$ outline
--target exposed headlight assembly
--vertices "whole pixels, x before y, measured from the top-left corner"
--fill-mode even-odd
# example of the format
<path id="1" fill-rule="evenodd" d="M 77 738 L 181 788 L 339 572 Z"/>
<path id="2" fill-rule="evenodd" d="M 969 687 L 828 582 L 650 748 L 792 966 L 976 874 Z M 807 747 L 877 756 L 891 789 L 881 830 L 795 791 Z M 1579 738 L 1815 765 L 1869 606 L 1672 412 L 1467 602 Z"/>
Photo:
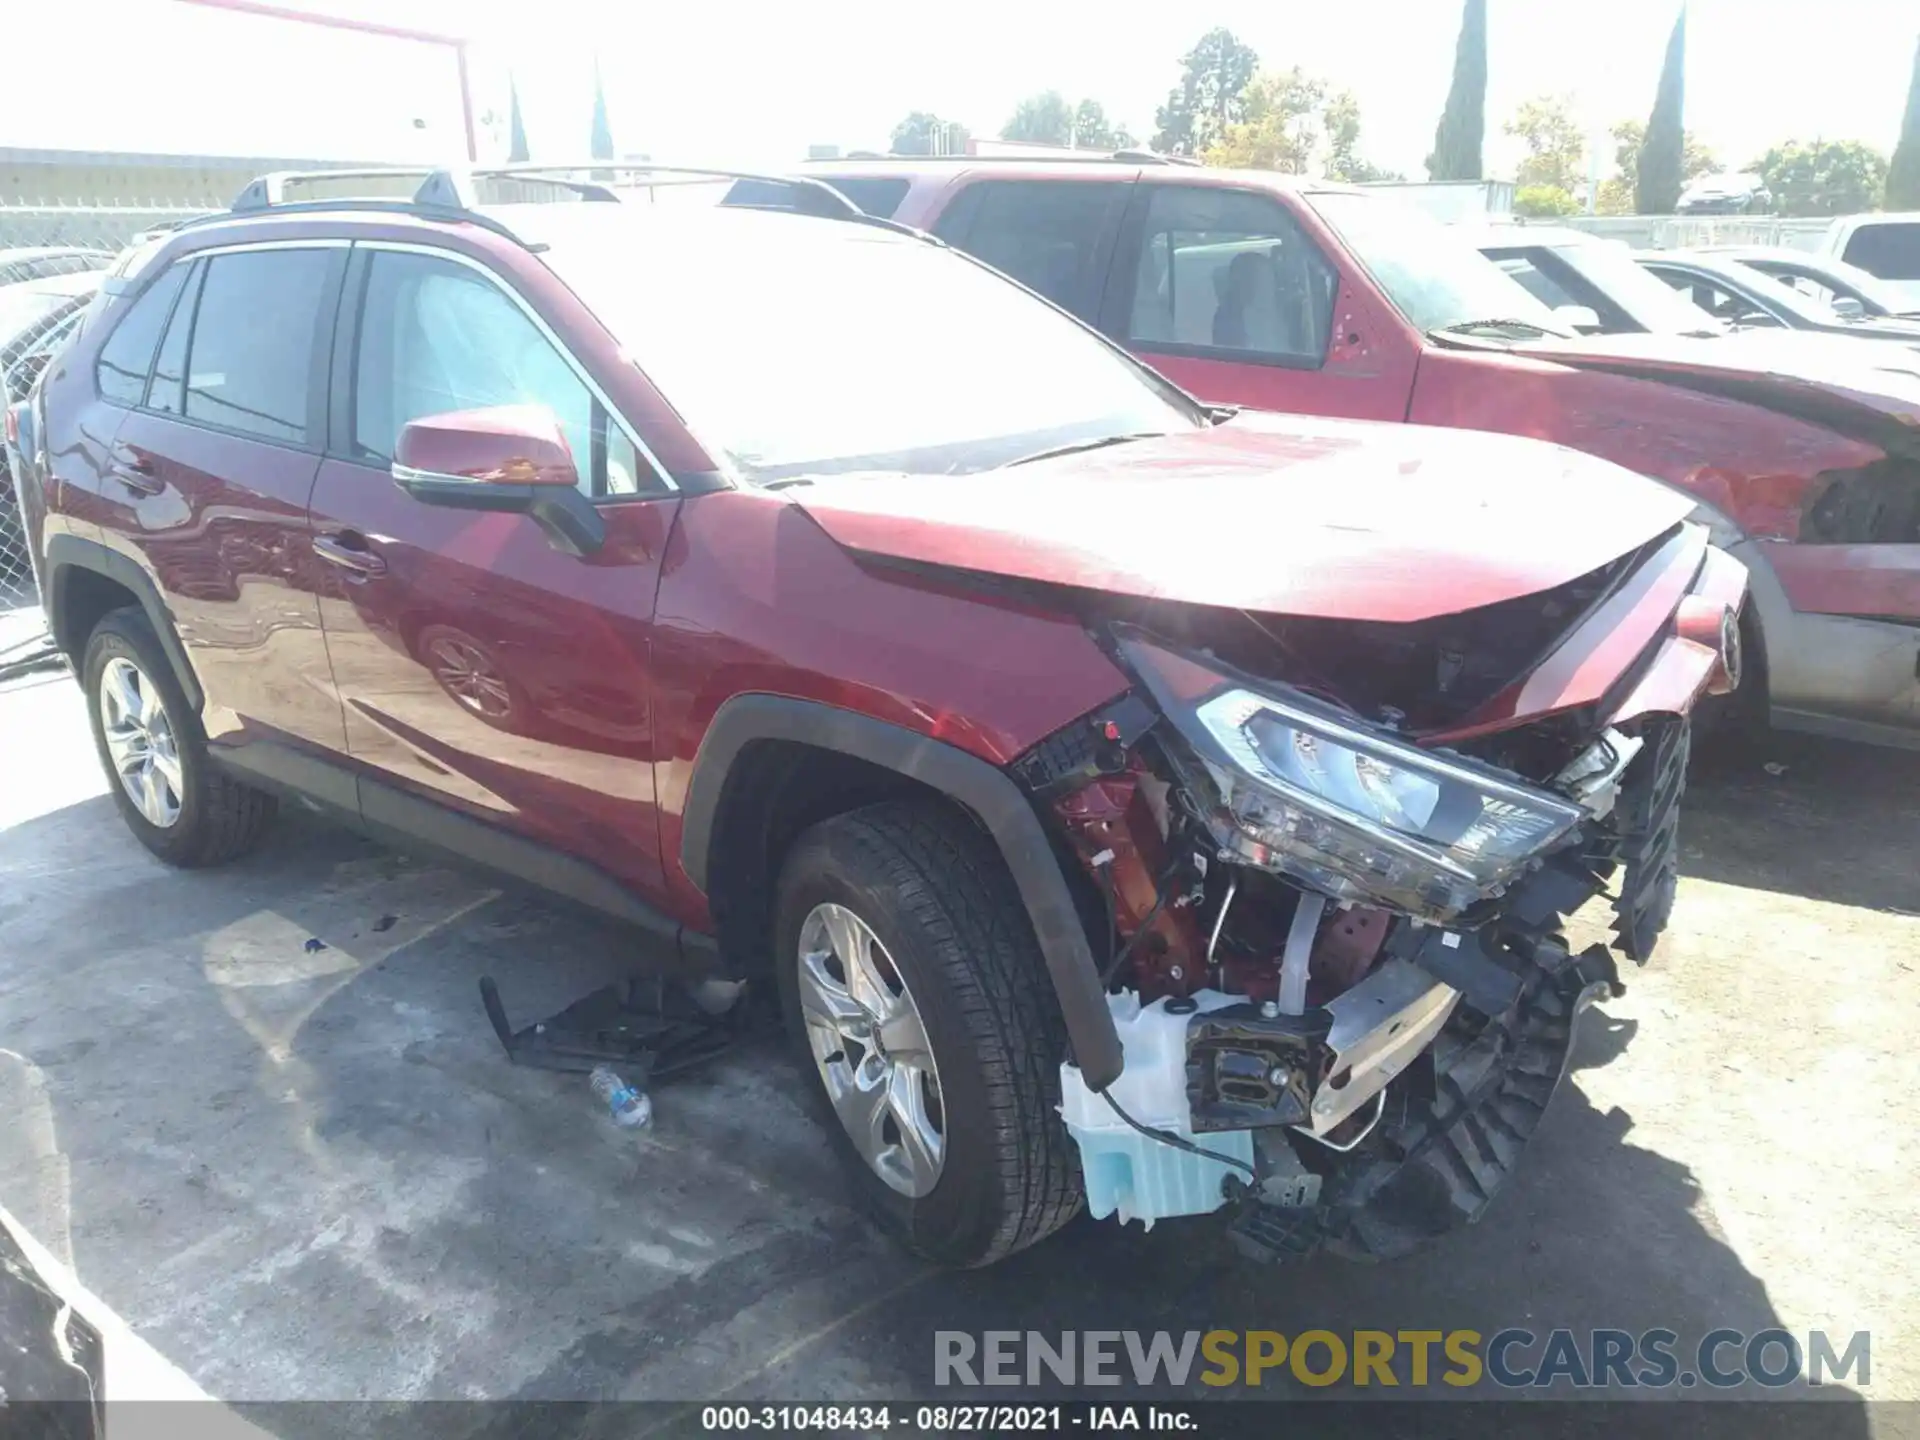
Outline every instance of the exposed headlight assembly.
<path id="1" fill-rule="evenodd" d="M 1581 806 L 1474 763 L 1425 751 L 1286 686 L 1239 679 L 1162 648 L 1130 630 L 1121 634 L 1122 650 L 1196 753 L 1214 790 L 1208 822 L 1219 844 L 1249 864 L 1279 871 L 1336 899 L 1363 901 L 1426 919 L 1445 920 L 1500 892 L 1537 857 L 1553 848 L 1587 815 Z"/>

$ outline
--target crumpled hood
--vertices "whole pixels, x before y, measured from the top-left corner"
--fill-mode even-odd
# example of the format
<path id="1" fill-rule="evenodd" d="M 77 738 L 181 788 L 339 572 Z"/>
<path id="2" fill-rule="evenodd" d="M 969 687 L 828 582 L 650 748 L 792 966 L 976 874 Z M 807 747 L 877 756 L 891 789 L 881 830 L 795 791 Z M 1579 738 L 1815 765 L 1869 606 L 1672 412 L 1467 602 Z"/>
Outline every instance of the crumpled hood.
<path id="1" fill-rule="evenodd" d="M 858 474 L 826 477 L 786 492 L 838 542 L 867 556 L 1138 597 L 1297 616 L 1411 623 L 1555 588 L 1599 568 L 1665 531 L 1686 516 L 1692 502 L 1616 465 L 1544 442 L 1479 432 L 1248 414 L 1223 425 L 971 475 Z"/>
<path id="2" fill-rule="evenodd" d="M 1599 369 L 1711 390 L 1795 414 L 1814 412 L 1809 418 L 1875 417 L 1906 427 L 1920 428 L 1920 349 L 1862 341 L 1842 334 L 1763 330 L 1716 337 L 1622 334 L 1531 342 L 1515 347 L 1518 354 L 1579 368 Z"/>

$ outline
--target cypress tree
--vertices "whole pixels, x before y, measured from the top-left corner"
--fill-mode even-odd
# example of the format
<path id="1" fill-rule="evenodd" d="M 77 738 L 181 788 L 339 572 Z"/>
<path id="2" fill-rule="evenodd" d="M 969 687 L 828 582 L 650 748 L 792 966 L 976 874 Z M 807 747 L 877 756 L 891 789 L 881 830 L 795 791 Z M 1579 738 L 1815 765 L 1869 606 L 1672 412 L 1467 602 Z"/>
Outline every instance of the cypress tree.
<path id="1" fill-rule="evenodd" d="M 594 65 L 594 91 L 592 121 L 589 153 L 591 158 L 612 160 L 616 156 L 602 84 L 600 69 L 597 58 Z"/>
<path id="2" fill-rule="evenodd" d="M 1887 184 L 1886 203 L 1888 210 L 1920 210 L 1920 48 L 1917 47 L 1914 68 L 1901 135 L 1893 156 Z"/>
<path id="3" fill-rule="evenodd" d="M 1686 9 L 1683 3 L 1670 38 L 1656 98 L 1639 157 L 1636 184 L 1636 208 L 1641 215 L 1662 215 L 1674 213 L 1682 191 L 1684 163 L 1684 84 Z"/>
<path id="4" fill-rule="evenodd" d="M 1486 0 L 1465 0 L 1451 89 L 1437 129 L 1434 149 L 1426 164 L 1432 181 L 1477 181 L 1483 178 L 1483 149 L 1487 79 L 1487 45 Z"/>
<path id="5" fill-rule="evenodd" d="M 509 163 L 527 162 L 530 158 L 517 91 L 517 86 L 510 75 Z"/>

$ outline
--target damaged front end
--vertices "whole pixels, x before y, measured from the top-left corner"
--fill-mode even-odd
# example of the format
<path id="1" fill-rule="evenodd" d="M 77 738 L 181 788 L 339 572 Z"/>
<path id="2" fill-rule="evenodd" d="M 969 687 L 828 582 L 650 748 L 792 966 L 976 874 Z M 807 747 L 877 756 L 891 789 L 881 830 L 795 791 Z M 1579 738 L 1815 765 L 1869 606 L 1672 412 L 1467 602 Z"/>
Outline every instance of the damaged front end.
<path id="1" fill-rule="evenodd" d="M 1231 1234 L 1249 1252 L 1278 1259 L 1326 1250 L 1387 1258 L 1482 1214 L 1530 1137 L 1567 1066 L 1577 1013 L 1620 987 L 1613 951 L 1643 961 L 1671 912 L 1677 873 L 1676 827 L 1694 699 L 1733 684 L 1744 577 L 1692 531 L 1616 566 L 1563 622 L 1558 639 L 1463 712 L 1443 716 L 1429 692 L 1369 697 L 1365 711 L 1306 676 L 1277 625 L 1247 615 L 1275 658 L 1255 672 L 1245 649 L 1193 641 L 1222 617 L 1104 615 L 1090 621 L 1136 684 L 1130 694 L 1023 756 L 1013 768 L 1078 860 L 1125 1067 L 1102 1092 L 1063 1065 L 1063 1116 L 1079 1147 L 1090 1210 L 1145 1222 L 1232 1207 Z M 1566 937 L 1567 917 L 1611 888 L 1615 939 L 1574 952 Z M 1530 685 L 1541 707 L 1501 702 Z M 1356 637 L 1346 663 L 1364 669 L 1364 642 Z M 1424 712 L 1443 728 L 1417 729 L 1407 716 Z"/>

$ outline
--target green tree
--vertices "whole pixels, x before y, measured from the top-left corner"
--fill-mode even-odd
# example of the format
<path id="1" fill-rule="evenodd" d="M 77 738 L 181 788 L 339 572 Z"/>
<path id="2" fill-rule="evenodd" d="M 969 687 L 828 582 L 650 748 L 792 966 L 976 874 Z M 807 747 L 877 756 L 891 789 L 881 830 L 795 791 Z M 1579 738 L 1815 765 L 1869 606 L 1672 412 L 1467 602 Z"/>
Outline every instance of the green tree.
<path id="1" fill-rule="evenodd" d="M 1487 80 L 1487 25 L 1486 0 L 1465 0 L 1451 87 L 1437 128 L 1434 149 L 1426 163 L 1430 178 L 1435 181 L 1476 181 L 1483 178 L 1483 153 Z"/>
<path id="2" fill-rule="evenodd" d="M 1114 150 L 1133 148 L 1138 142 L 1125 128 L 1110 121 L 1099 101 L 1091 99 L 1082 99 L 1075 108 L 1073 114 L 1073 144 L 1080 148 Z"/>
<path id="3" fill-rule="evenodd" d="M 1639 214 L 1662 215 L 1674 213 L 1683 187 L 1684 145 L 1684 88 L 1686 12 L 1684 0 L 1669 40 L 1656 98 L 1636 167 L 1636 203 Z"/>
<path id="4" fill-rule="evenodd" d="M 1586 141 L 1580 126 L 1573 116 L 1568 98 L 1558 96 L 1545 96 L 1525 101 L 1503 128 L 1505 134 L 1522 140 L 1527 153 L 1516 169 L 1515 182 L 1518 188 L 1552 188 L 1571 195 L 1585 175 Z"/>
<path id="5" fill-rule="evenodd" d="M 1793 140 L 1769 150 L 1755 165 L 1773 195 L 1776 212 L 1786 216 L 1833 216 L 1872 210 L 1888 191 L 1888 164 L 1883 154 L 1858 141 L 1834 142 L 1817 140 L 1807 145 Z"/>
<path id="6" fill-rule="evenodd" d="M 918 156 L 937 154 L 964 153 L 970 134 L 966 127 L 956 122 L 944 120 L 933 112 L 913 111 L 892 129 L 890 141 L 890 153 L 897 155 Z"/>
<path id="7" fill-rule="evenodd" d="M 599 65 L 596 58 L 593 74 L 593 107 L 589 154 L 592 158 L 612 160 L 616 154 L 609 121 Z"/>
<path id="8" fill-rule="evenodd" d="M 1646 126 L 1638 120 L 1623 120 L 1610 131 L 1615 143 L 1615 174 L 1602 182 L 1596 208 L 1602 215 L 1630 215 L 1635 213 L 1639 156 L 1645 140 Z M 1682 176 L 1683 185 L 1701 176 L 1717 173 L 1721 168 L 1719 160 L 1697 137 L 1688 132 L 1684 137 Z"/>
<path id="9" fill-rule="evenodd" d="M 1358 150 L 1361 125 L 1357 100 L 1348 90 L 1329 95 L 1322 114 L 1326 145 L 1324 172 L 1330 178 L 1350 183 L 1361 183 L 1404 179 L 1401 175 L 1376 167 L 1361 157 Z"/>
<path id="10" fill-rule="evenodd" d="M 1514 200 L 1514 214 L 1531 218 L 1561 217 L 1580 213 L 1580 204 L 1569 190 L 1556 185 L 1536 184 L 1517 187 Z"/>
<path id="11" fill-rule="evenodd" d="M 1001 139 L 1062 146 L 1069 145 L 1073 128 L 1074 110 L 1058 90 L 1048 90 L 1021 100 L 1000 133 Z"/>
<path id="12" fill-rule="evenodd" d="M 1387 178 L 1357 156 L 1360 122 L 1358 103 L 1349 91 L 1331 91 L 1327 83 L 1298 69 L 1261 73 L 1244 91 L 1244 118 L 1227 126 L 1219 138 L 1202 153 L 1209 164 L 1239 168 L 1263 169 L 1301 175 L 1319 175 L 1350 182 Z"/>
<path id="13" fill-rule="evenodd" d="M 1887 182 L 1886 203 L 1888 209 L 1920 209 L 1920 47 L 1917 46 L 1914 67 L 1901 134 L 1894 152 Z"/>
<path id="14" fill-rule="evenodd" d="M 1258 54 L 1223 27 L 1207 32 L 1182 60 L 1182 79 L 1156 113 L 1156 131 L 1152 143 L 1154 150 L 1171 155 L 1197 155 L 1215 142 L 1228 126 L 1245 120 L 1243 96 L 1258 67 Z"/>

